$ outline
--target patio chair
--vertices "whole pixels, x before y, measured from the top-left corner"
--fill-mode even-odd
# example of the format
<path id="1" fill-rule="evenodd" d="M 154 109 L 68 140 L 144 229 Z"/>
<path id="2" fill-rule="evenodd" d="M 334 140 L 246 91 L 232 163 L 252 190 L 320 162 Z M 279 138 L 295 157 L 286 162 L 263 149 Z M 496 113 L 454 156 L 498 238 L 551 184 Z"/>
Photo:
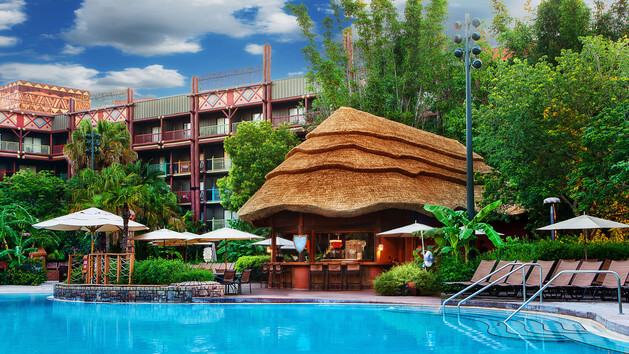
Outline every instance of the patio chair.
<path id="1" fill-rule="evenodd" d="M 233 294 L 238 292 L 238 280 L 237 282 L 235 278 L 236 274 L 236 271 L 232 270 L 225 270 L 222 281 L 221 282 L 225 287 L 225 294 L 231 294 L 230 290 L 232 289 L 234 290 Z"/>
<path id="2" fill-rule="evenodd" d="M 594 298 L 597 294 L 600 294 L 601 300 L 605 301 L 607 295 L 610 295 L 613 300 L 617 295 L 617 291 L 618 281 L 616 277 L 612 274 L 605 274 L 602 283 L 599 285 L 594 287 Z M 620 261 L 616 260 L 612 260 L 608 270 L 616 272 L 619 276 L 620 280 L 621 292 L 626 289 L 625 285 L 629 274 L 629 260 Z"/>
<path id="3" fill-rule="evenodd" d="M 252 293 L 251 284 L 251 279 L 252 269 L 245 269 L 242 273 L 241 277 L 237 280 L 238 286 L 238 293 L 242 295 L 242 284 L 249 284 L 250 288 L 250 294 Z"/>
<path id="4" fill-rule="evenodd" d="M 572 279 L 574 274 L 568 273 L 560 276 L 550 285 L 546 289 L 548 290 L 545 297 L 552 298 L 563 298 L 565 294 L 564 290 L 570 283 Z M 551 279 L 555 277 L 559 272 L 567 270 L 577 270 L 582 260 L 565 260 L 561 259 L 558 262 L 552 274 Z"/>
<path id="5" fill-rule="evenodd" d="M 445 284 L 450 285 L 454 285 L 463 287 L 471 285 L 485 277 L 490 274 L 493 269 L 496 262 L 495 260 L 482 260 L 471 279 L 468 281 L 449 282 L 445 282 Z"/>
<path id="6" fill-rule="evenodd" d="M 594 291 L 593 284 L 597 275 L 596 273 L 576 273 L 574 276 L 569 286 L 564 289 L 565 293 L 570 295 L 571 298 L 579 300 L 583 299 L 588 291 L 592 291 L 592 297 L 594 297 Z M 600 270 L 603 263 L 603 261 L 588 260 L 582 262 L 578 270 L 589 271 L 593 271 Z"/>

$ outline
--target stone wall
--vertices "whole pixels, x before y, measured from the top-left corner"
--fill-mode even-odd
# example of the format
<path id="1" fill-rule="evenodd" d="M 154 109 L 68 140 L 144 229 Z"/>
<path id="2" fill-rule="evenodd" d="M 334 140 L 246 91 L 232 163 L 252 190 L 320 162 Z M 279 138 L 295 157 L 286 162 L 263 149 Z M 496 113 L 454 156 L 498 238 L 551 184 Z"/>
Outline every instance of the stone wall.
<path id="1" fill-rule="evenodd" d="M 222 297 L 224 294 L 224 286 L 216 282 L 187 282 L 183 283 L 172 284 L 168 286 L 146 285 L 102 285 L 80 284 L 54 284 L 54 290 L 53 294 L 55 299 L 92 302 L 137 302 L 160 303 L 191 303 L 194 297 Z"/>

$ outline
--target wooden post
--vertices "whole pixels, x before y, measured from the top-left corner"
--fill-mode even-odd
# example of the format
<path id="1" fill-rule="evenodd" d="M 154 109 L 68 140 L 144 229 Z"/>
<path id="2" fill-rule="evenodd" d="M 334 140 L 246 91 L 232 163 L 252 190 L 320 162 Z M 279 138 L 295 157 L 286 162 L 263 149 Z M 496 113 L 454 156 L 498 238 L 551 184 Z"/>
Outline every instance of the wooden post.
<path id="1" fill-rule="evenodd" d="M 109 265 L 110 258 L 109 254 L 107 254 L 103 256 L 105 261 L 105 265 L 103 281 L 104 284 L 109 284 L 109 280 L 110 263 Z"/>
<path id="2" fill-rule="evenodd" d="M 95 260 L 96 258 L 96 271 L 95 284 L 100 284 L 100 280 L 102 275 L 101 262 L 101 258 L 99 257 L 103 257 L 100 255 L 96 255 Z"/>
<path id="3" fill-rule="evenodd" d="M 117 276 L 116 281 L 120 284 L 121 266 L 121 255 L 117 255 Z"/>
<path id="4" fill-rule="evenodd" d="M 309 248 L 309 253 L 310 263 L 314 263 L 315 261 L 315 240 L 316 234 L 314 228 L 311 232 Z"/>
<path id="5" fill-rule="evenodd" d="M 132 277 L 134 269 L 134 255 L 133 253 L 129 255 L 130 259 L 129 275 L 129 279 L 128 284 L 130 285 L 132 282 Z"/>
<path id="6" fill-rule="evenodd" d="M 69 255 L 68 267 L 67 284 L 71 284 L 72 266 L 72 261 L 73 255 Z"/>

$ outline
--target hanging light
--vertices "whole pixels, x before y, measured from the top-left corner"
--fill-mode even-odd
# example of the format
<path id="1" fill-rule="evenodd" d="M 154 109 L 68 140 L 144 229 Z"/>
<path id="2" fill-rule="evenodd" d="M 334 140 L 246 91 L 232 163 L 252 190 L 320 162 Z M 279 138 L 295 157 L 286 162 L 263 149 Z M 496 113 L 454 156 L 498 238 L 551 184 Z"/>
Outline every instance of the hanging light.
<path id="1" fill-rule="evenodd" d="M 381 242 L 378 246 L 378 251 L 383 251 L 384 247 L 384 246 Z"/>

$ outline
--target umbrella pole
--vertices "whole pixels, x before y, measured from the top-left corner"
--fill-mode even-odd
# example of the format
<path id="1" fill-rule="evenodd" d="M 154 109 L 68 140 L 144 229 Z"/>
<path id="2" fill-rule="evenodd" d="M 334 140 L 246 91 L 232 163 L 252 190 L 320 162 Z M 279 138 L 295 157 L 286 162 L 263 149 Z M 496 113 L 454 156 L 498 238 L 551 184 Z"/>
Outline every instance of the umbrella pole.
<path id="1" fill-rule="evenodd" d="M 584 241 L 585 245 L 585 261 L 587 261 L 587 246 L 588 232 L 587 230 L 583 230 L 585 231 Z"/>
<path id="2" fill-rule="evenodd" d="M 422 256 L 425 255 L 425 250 L 424 241 L 423 234 L 423 230 L 421 231 L 422 247 Z"/>
<path id="3" fill-rule="evenodd" d="M 224 249 L 224 258 L 225 266 L 225 270 L 227 270 L 227 262 L 226 258 L 227 252 L 227 248 L 228 240 L 225 240 Z"/>

